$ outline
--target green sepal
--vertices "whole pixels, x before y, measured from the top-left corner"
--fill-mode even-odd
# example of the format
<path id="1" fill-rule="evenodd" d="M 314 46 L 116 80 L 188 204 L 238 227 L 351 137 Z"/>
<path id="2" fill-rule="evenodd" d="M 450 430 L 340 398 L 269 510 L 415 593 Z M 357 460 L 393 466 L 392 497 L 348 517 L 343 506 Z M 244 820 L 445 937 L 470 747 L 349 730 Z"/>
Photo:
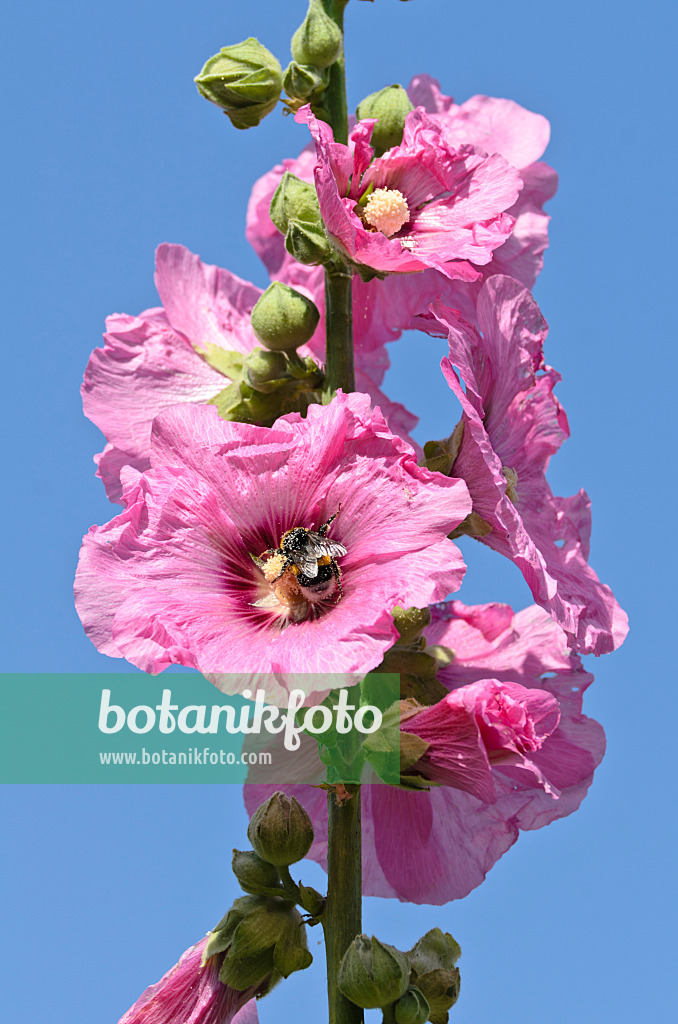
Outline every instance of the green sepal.
<path id="1" fill-rule="evenodd" d="M 407 991 L 396 1003 L 394 1007 L 394 1015 L 396 1024 L 425 1024 L 431 1011 L 429 1004 L 422 992 L 415 986 L 410 986 Z"/>
<path id="2" fill-rule="evenodd" d="M 206 343 L 204 347 L 194 346 L 196 353 L 200 356 L 214 369 L 232 381 L 236 381 L 241 375 L 245 358 L 242 353 L 224 349 L 212 343 Z"/>
<path id="3" fill-rule="evenodd" d="M 491 533 L 493 529 L 492 525 L 485 520 L 473 510 L 463 521 L 459 526 L 448 535 L 449 539 L 454 540 L 462 536 L 466 535 L 477 538 L 481 538 Z"/>
<path id="4" fill-rule="evenodd" d="M 325 908 L 326 902 L 326 897 L 313 888 L 305 886 L 299 881 L 299 901 L 302 908 L 314 918 L 319 918 L 322 914 Z"/>

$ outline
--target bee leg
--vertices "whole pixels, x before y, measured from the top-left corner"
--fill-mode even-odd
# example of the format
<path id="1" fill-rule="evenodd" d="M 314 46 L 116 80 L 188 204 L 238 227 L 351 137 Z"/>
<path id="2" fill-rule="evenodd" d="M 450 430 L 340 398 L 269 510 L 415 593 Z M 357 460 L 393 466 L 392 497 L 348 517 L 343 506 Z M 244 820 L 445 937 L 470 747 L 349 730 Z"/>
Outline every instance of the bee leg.
<path id="1" fill-rule="evenodd" d="M 262 558 L 254 555 L 250 551 L 249 555 L 254 564 L 261 570 L 263 571 L 265 563 Z"/>
<path id="2" fill-rule="evenodd" d="M 341 510 L 341 502 L 336 512 L 331 516 L 329 520 L 320 527 L 317 532 L 324 537 L 331 524 L 338 515 Z"/>
<path id="3" fill-rule="evenodd" d="M 336 604 L 343 596 L 343 590 L 341 582 L 341 569 L 335 560 L 332 560 L 330 564 L 333 576 L 336 582 L 338 591 L 338 596 L 335 602 Z"/>

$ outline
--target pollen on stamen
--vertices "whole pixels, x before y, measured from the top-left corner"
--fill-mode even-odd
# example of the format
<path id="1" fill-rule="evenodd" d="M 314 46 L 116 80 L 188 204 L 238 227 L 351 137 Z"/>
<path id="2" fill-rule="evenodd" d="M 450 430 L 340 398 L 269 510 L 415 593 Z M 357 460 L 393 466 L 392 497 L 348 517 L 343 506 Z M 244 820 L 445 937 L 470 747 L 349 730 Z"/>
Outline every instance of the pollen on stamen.
<path id="1" fill-rule="evenodd" d="M 264 576 L 267 582 L 271 582 L 281 575 L 285 567 L 287 560 L 283 554 L 277 554 L 267 559 L 263 567 Z"/>
<path id="2" fill-rule="evenodd" d="M 365 222 L 388 237 L 394 236 L 408 221 L 410 214 L 406 199 L 399 190 L 379 188 L 370 195 L 365 206 L 363 214 Z"/>

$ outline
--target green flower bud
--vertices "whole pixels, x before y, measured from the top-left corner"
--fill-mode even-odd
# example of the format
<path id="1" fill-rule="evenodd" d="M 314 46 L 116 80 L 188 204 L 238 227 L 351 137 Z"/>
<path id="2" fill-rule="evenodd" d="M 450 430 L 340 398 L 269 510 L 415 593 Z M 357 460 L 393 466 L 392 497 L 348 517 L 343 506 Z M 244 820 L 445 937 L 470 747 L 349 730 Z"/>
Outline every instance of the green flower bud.
<path id="1" fill-rule="evenodd" d="M 300 881 L 299 886 L 300 899 L 298 900 L 305 911 L 315 918 L 319 917 L 325 909 L 326 899 L 318 892 L 314 888 L 304 886 Z"/>
<path id="2" fill-rule="evenodd" d="M 314 837 L 313 827 L 307 813 L 294 797 L 288 798 L 283 792 L 276 792 L 268 801 L 256 810 L 249 823 L 247 835 L 256 853 L 264 860 L 277 866 L 287 866 L 304 858 L 311 847 Z"/>
<path id="3" fill-rule="evenodd" d="M 242 889 L 251 894 L 266 894 L 267 889 L 280 888 L 281 880 L 277 869 L 272 865 L 264 861 L 251 851 L 244 851 L 233 850 L 232 869 Z"/>
<path id="4" fill-rule="evenodd" d="M 288 66 L 283 75 L 283 87 L 289 98 L 301 100 L 307 100 L 311 97 L 324 91 L 328 83 L 328 72 L 311 66 L 299 64 L 293 60 Z"/>
<path id="5" fill-rule="evenodd" d="M 305 222 L 322 224 L 317 194 L 314 185 L 303 181 L 286 170 L 283 175 L 271 201 L 269 212 L 272 221 L 282 234 L 286 234 L 292 221 L 301 220 Z"/>
<path id="6" fill-rule="evenodd" d="M 319 311 L 312 301 L 288 286 L 276 281 L 266 290 L 255 305 L 251 315 L 251 325 L 257 339 L 268 348 L 276 352 L 290 352 L 309 341 L 317 327 L 319 320 Z"/>
<path id="7" fill-rule="evenodd" d="M 316 265 L 325 264 L 331 258 L 331 249 L 323 228 L 313 223 L 308 223 L 301 221 L 293 221 L 289 226 L 285 240 L 285 246 L 287 250 L 297 261 L 307 265 Z"/>
<path id="8" fill-rule="evenodd" d="M 195 80 L 198 90 L 204 97 L 222 108 L 236 128 L 243 129 L 256 126 L 262 118 L 272 111 L 279 100 L 282 87 L 282 69 L 276 58 L 257 40 L 251 37 L 241 43 L 222 48 L 220 52 L 208 60 Z"/>
<path id="9" fill-rule="evenodd" d="M 425 1024 L 429 1017 L 431 1011 L 428 1002 L 420 990 L 412 985 L 407 991 L 397 1002 L 394 1009 L 395 1019 L 398 1024 Z"/>
<path id="10" fill-rule="evenodd" d="M 380 156 L 387 150 L 398 145 L 402 142 L 405 121 L 406 117 L 414 108 L 402 86 L 396 84 L 369 95 L 359 104 L 356 112 L 358 119 L 377 118 L 378 122 L 375 126 L 372 138 L 372 143 L 376 156 Z"/>
<path id="11" fill-rule="evenodd" d="M 342 41 L 341 30 L 325 11 L 320 0 L 310 0 L 309 7 L 305 20 L 292 37 L 291 46 L 292 57 L 299 64 L 325 68 L 334 63 L 341 53 Z"/>
<path id="12" fill-rule="evenodd" d="M 409 964 L 406 956 L 394 947 L 381 943 L 374 936 L 358 935 L 343 956 L 338 975 L 338 986 L 344 996 L 359 1006 L 365 1008 L 376 1008 L 385 1006 L 398 1000 L 407 990 L 410 972 Z"/>
<path id="13" fill-rule="evenodd" d="M 430 1019 L 438 1024 L 447 1019 L 447 1012 L 457 1000 L 459 994 L 460 980 L 459 970 L 454 966 L 461 953 L 461 949 L 451 935 L 436 927 L 424 935 L 407 955 L 418 987 L 430 1005 Z"/>
<path id="14" fill-rule="evenodd" d="M 271 393 L 279 388 L 287 372 L 287 362 L 283 353 L 256 348 L 246 358 L 244 366 L 247 382 L 256 390 L 262 393 Z"/>

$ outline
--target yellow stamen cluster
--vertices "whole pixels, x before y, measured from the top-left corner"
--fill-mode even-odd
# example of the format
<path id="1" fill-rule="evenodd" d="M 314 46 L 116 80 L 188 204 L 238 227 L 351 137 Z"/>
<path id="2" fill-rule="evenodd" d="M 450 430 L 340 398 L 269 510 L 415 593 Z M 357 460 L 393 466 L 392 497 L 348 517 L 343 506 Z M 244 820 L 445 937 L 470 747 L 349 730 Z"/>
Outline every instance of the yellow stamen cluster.
<path id="1" fill-rule="evenodd" d="M 366 223 L 388 237 L 393 236 L 407 223 L 410 217 L 409 209 L 405 198 L 399 190 L 378 188 L 370 196 L 365 206 L 363 216 Z"/>
<path id="2" fill-rule="evenodd" d="M 281 554 L 276 554 L 266 560 L 263 569 L 264 576 L 267 582 L 272 582 L 282 573 L 286 562 L 285 556 Z"/>

